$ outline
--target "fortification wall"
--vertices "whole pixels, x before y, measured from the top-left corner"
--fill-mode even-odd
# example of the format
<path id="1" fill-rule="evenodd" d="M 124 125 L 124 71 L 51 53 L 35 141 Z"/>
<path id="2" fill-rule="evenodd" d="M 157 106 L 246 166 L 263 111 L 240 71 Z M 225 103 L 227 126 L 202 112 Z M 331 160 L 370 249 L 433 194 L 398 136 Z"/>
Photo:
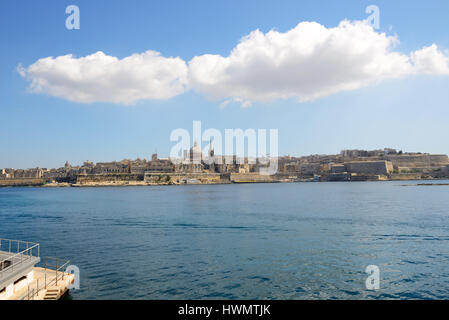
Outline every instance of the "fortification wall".
<path id="1" fill-rule="evenodd" d="M 391 162 L 385 161 L 360 161 L 356 162 L 349 162 L 345 164 L 346 167 L 349 173 L 363 174 L 382 175 L 387 175 L 393 171 L 393 166 Z"/>
<path id="2" fill-rule="evenodd" d="M 17 186 L 40 186 L 45 184 L 47 180 L 40 178 L 19 178 L 15 179 L 0 179 L 0 187 Z"/>
<path id="3" fill-rule="evenodd" d="M 143 181 L 145 177 L 141 174 L 90 174 L 88 175 L 78 175 L 76 183 L 79 184 L 94 183 L 111 182 L 115 182 L 138 181 Z"/>
<path id="4" fill-rule="evenodd" d="M 385 158 L 392 162 L 394 166 L 414 168 L 419 167 L 442 167 L 449 164 L 449 159 L 447 155 L 426 155 L 387 155 Z"/>
<path id="5" fill-rule="evenodd" d="M 203 184 L 215 184 L 230 183 L 229 174 L 209 173 L 154 173 L 146 173 L 144 179 L 145 183 L 156 184 L 167 183 L 178 184 L 182 184 L 186 183 L 190 180 L 196 180 Z"/>
<path id="6" fill-rule="evenodd" d="M 231 182 L 238 183 L 259 182 L 257 183 L 266 182 L 274 182 L 277 180 L 274 180 L 273 176 L 267 175 L 261 175 L 258 173 L 231 173 L 230 178 Z"/>
<path id="7" fill-rule="evenodd" d="M 393 174 L 390 176 L 390 180 L 421 180 L 422 176 L 420 173 L 410 173 L 408 174 Z"/>

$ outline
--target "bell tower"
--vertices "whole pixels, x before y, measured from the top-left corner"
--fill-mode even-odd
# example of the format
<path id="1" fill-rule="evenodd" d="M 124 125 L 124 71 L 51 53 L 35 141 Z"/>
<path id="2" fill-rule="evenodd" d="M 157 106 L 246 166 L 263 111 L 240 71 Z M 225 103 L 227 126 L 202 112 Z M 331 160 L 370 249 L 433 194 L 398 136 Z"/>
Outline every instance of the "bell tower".
<path id="1" fill-rule="evenodd" d="M 214 152 L 212 144 L 212 136 L 210 139 L 209 154 L 209 156 L 212 158 L 214 156 Z"/>

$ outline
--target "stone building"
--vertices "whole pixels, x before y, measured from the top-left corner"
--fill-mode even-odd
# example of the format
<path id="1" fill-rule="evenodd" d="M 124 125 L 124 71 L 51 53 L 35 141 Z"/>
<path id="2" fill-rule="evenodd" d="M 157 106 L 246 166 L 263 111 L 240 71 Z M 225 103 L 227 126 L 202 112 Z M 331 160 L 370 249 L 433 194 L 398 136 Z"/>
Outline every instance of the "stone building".
<path id="1" fill-rule="evenodd" d="M 170 173 L 175 171 L 175 167 L 173 163 L 168 159 L 159 159 L 156 153 L 152 155 L 152 159 L 145 171 L 146 172 L 155 172 Z"/>
<path id="2" fill-rule="evenodd" d="M 320 171 L 321 165 L 320 163 L 301 163 L 299 166 L 299 172 L 303 175 L 308 176 L 312 176 Z"/>
<path id="3" fill-rule="evenodd" d="M 181 162 L 183 163 L 177 164 L 175 166 L 175 172 L 178 173 L 202 173 L 204 169 L 204 168 L 203 164 L 199 163 Z"/>
<path id="4" fill-rule="evenodd" d="M 78 173 L 82 175 L 92 174 L 95 166 L 96 165 L 88 160 L 84 162 L 82 166 L 78 169 Z"/>
<path id="5" fill-rule="evenodd" d="M 10 179 L 14 178 L 14 169 L 5 168 L 0 170 L 0 179 Z"/>
<path id="6" fill-rule="evenodd" d="M 366 157 L 368 156 L 368 151 L 364 150 L 360 150 L 354 149 L 356 150 L 342 150 L 340 154 L 341 154 L 342 157 L 349 158 Z"/>
<path id="7" fill-rule="evenodd" d="M 37 168 L 25 169 L 27 170 L 19 169 L 15 170 L 11 173 L 7 173 L 5 169 L 5 177 L 17 179 L 35 179 L 42 178 L 44 175 L 44 171 L 38 167 Z"/>
<path id="8" fill-rule="evenodd" d="M 126 165 L 118 162 L 105 162 L 103 163 L 97 163 L 93 170 L 94 175 L 95 174 L 107 174 L 114 173 L 112 174 L 123 173 L 130 173 L 129 166 Z"/>
<path id="9" fill-rule="evenodd" d="M 440 168 L 439 171 L 445 175 L 447 175 L 445 176 L 449 175 L 449 165 L 447 165 L 445 166 Z"/>
<path id="10" fill-rule="evenodd" d="M 331 173 L 334 174 L 339 174 L 347 172 L 347 169 L 345 165 L 343 164 L 332 164 L 331 167 Z"/>
<path id="11" fill-rule="evenodd" d="M 127 165 L 131 174 L 143 174 L 145 173 L 147 169 L 149 164 L 148 163 L 145 159 L 143 160 L 142 160 L 138 158 L 134 161 L 130 161 Z"/>

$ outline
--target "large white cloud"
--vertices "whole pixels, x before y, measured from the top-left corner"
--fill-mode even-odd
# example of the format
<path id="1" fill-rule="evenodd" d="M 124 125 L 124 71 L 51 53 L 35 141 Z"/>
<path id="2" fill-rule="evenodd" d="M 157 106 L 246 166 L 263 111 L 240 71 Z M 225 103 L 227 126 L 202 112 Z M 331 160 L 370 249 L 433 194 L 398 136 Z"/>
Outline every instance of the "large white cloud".
<path id="1" fill-rule="evenodd" d="M 410 56 L 392 50 L 398 42 L 397 38 L 376 32 L 371 26 L 361 21 L 352 22 L 344 21 L 334 28 L 327 28 L 315 22 L 303 22 L 287 32 L 283 33 L 272 30 L 265 34 L 258 30 L 254 31 L 242 39 L 227 57 L 216 55 L 204 55 L 193 58 L 189 64 L 190 85 L 197 90 L 215 98 L 230 98 L 236 102 L 267 101 L 293 97 L 301 101 L 309 101 L 335 93 L 359 88 L 388 79 L 397 78 L 416 73 L 448 74 L 448 59 L 435 45 L 416 51 Z"/>
<path id="2" fill-rule="evenodd" d="M 165 58 L 155 51 L 148 51 L 142 54 L 134 54 L 121 60 L 100 52 L 84 57 L 76 58 L 71 55 L 41 59 L 26 68 L 21 68 L 21 74 L 31 81 L 30 88 L 33 92 L 44 93 L 83 103 L 103 101 L 125 104 L 130 104 L 143 99 L 168 99 L 182 93 L 187 89 L 192 89 L 215 99 L 226 99 L 220 106 L 225 107 L 231 100 L 247 106 L 256 101 L 272 101 L 277 99 L 294 98 L 301 102 L 313 100 L 343 91 L 353 90 L 386 80 L 417 74 L 449 75 L 449 57 L 434 45 L 406 54 L 393 50 L 398 41 L 396 37 L 377 32 L 365 22 L 344 20 L 336 28 L 329 28 L 314 22 L 303 22 L 287 32 L 270 31 L 265 34 L 258 30 L 252 32 L 241 40 L 228 56 L 207 54 L 194 57 L 188 64 L 180 58 Z"/>
<path id="3" fill-rule="evenodd" d="M 84 57 L 76 58 L 71 55 L 60 56 L 55 58 L 51 57 L 41 59 L 25 69 L 20 70 L 21 74 L 31 80 L 30 91 L 38 93 L 45 93 L 72 101 L 87 103 L 100 101 L 124 104 L 131 104 L 139 100 L 148 99 L 168 99 L 184 92 L 186 84 L 188 69 L 185 61 L 179 58 L 165 58 L 155 51 L 148 51 L 141 54 L 134 54 L 121 60 L 100 52 Z"/>

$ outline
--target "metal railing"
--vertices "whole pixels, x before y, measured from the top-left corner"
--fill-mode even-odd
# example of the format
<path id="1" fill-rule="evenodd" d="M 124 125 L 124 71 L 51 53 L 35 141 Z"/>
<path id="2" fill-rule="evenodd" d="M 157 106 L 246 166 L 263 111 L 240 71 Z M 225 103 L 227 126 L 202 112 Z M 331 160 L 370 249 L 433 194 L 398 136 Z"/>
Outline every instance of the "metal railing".
<path id="1" fill-rule="evenodd" d="M 28 289 L 26 294 L 21 297 L 20 300 L 33 300 L 39 295 L 41 291 L 45 290 L 49 287 L 58 286 L 58 281 L 64 281 L 67 275 L 65 269 L 70 263 L 70 261 L 52 257 L 44 257 L 44 281 L 40 283 L 38 278 L 34 288 L 30 288 L 30 285 L 28 285 Z M 54 278 L 51 276 L 54 275 Z"/>
<path id="2" fill-rule="evenodd" d="M 45 289 L 47 286 L 51 286 L 54 281 L 56 286 L 58 285 L 58 279 L 64 280 L 65 274 L 64 268 L 66 268 L 70 264 L 70 260 L 64 260 L 57 258 L 49 257 L 45 257 L 44 261 L 45 277 Z M 50 272 L 54 272 L 55 274 L 55 279 L 51 280 L 48 284 L 47 281 L 47 270 Z M 55 265 L 48 264 L 49 260 L 54 261 Z M 53 268 L 55 269 L 48 269 L 49 267 Z"/>
<path id="3" fill-rule="evenodd" d="M 0 251 L 3 253 L 7 252 L 7 257 L 2 259 L 0 262 L 0 280 L 6 272 L 14 271 L 14 267 L 15 268 L 19 267 L 22 263 L 29 261 L 33 257 L 40 257 L 40 244 L 26 241 L 8 239 L 4 239 L 0 238 Z"/>

